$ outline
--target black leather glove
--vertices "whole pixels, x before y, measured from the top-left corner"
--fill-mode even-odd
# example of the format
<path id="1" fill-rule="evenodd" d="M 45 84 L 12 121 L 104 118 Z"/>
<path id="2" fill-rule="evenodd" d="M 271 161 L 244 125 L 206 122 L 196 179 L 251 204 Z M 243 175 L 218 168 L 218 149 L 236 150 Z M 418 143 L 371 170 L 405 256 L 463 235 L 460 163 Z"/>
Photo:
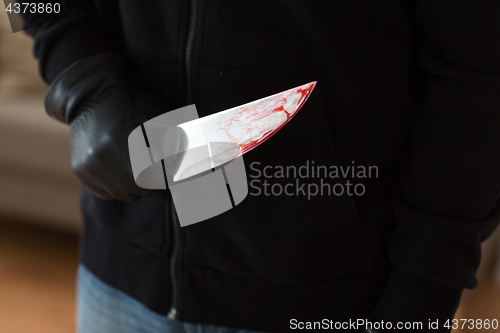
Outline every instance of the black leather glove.
<path id="1" fill-rule="evenodd" d="M 128 136 L 132 130 L 147 120 L 144 114 L 145 109 L 150 114 L 161 114 L 167 110 L 165 103 L 155 95 L 138 87 L 128 75 L 123 62 L 118 56 L 111 54 L 100 54 L 75 63 L 60 74 L 51 85 L 46 96 L 45 105 L 48 114 L 63 122 L 71 125 L 71 165 L 74 172 L 79 178 L 83 186 L 100 198 L 111 200 L 134 201 L 153 192 L 136 186 L 133 176 L 128 148 Z"/>

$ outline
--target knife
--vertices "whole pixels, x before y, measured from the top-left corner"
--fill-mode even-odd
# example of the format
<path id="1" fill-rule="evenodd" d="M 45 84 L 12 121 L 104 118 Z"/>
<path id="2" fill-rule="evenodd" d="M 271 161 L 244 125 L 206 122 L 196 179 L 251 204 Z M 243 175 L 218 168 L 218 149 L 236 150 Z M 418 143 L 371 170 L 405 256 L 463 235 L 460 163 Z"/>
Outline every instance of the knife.
<path id="1" fill-rule="evenodd" d="M 212 171 L 256 148 L 275 134 L 294 117 L 307 100 L 316 85 L 315 81 L 251 102 L 178 125 L 181 141 L 179 152 L 178 162 L 169 165 L 176 170 L 170 172 L 173 176 L 173 181 L 177 182 Z"/>
<path id="2" fill-rule="evenodd" d="M 257 100 L 200 118 L 198 118 L 194 105 L 171 111 L 150 120 L 134 130 L 129 137 L 129 148 L 134 178 L 139 186 L 147 188 L 166 188 L 166 184 L 162 185 L 156 185 L 162 174 L 169 185 L 176 184 L 210 173 L 257 147 L 274 135 L 294 117 L 310 96 L 317 82 L 315 81 Z"/>

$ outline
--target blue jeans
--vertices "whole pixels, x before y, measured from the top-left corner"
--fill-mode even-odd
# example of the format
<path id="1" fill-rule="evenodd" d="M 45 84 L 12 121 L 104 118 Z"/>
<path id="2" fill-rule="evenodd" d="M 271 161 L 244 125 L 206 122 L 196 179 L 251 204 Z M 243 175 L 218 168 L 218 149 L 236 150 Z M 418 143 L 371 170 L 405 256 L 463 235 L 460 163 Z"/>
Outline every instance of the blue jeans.
<path id="1" fill-rule="evenodd" d="M 158 314 L 150 310 L 133 298 L 101 281 L 84 266 L 80 265 L 78 269 L 77 304 L 77 333 L 201 333 L 259 333 L 243 330 L 233 329 L 209 325 L 188 323 L 183 323 Z"/>

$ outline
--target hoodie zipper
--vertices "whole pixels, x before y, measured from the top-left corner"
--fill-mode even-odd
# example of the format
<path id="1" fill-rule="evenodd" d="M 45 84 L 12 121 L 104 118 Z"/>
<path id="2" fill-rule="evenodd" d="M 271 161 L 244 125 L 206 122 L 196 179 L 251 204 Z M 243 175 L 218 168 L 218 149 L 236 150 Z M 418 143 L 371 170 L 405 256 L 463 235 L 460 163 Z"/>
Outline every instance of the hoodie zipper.
<path id="1" fill-rule="evenodd" d="M 191 0 L 190 5 L 191 10 L 190 15 L 190 19 L 189 30 L 187 40 L 185 58 L 185 67 L 187 87 L 187 103 L 188 105 L 192 103 L 192 55 L 195 36 L 195 31 L 197 20 L 197 4 L 198 6 L 197 0 Z"/>
<path id="2" fill-rule="evenodd" d="M 175 319 L 177 314 L 177 295 L 178 293 L 177 288 L 176 267 L 176 263 L 178 255 L 179 247 L 179 222 L 178 218 L 173 201 L 171 199 L 170 204 L 171 218 L 173 225 L 174 242 L 172 255 L 170 259 L 170 271 L 172 287 L 172 303 L 168 314 L 168 318 Z"/>
<path id="3" fill-rule="evenodd" d="M 176 319 L 177 315 L 178 284 L 176 274 L 176 265 L 179 249 L 179 222 L 173 201 L 171 201 L 171 207 L 174 238 L 174 242 L 172 254 L 170 262 L 170 271 L 172 286 L 172 303 L 167 317 L 171 319 Z M 187 88 L 187 105 L 191 104 L 192 100 L 192 56 L 195 36 L 195 32 L 197 17 L 197 0 L 191 0 L 190 5 L 190 10 L 189 27 L 185 52 L 185 68 Z"/>

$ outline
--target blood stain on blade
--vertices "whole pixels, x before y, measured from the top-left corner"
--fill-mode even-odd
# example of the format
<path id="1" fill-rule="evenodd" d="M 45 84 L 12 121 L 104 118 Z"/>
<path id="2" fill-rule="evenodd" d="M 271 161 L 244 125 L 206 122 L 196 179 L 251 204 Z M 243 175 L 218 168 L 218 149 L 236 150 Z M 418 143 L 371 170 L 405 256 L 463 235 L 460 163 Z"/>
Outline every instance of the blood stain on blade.
<path id="1" fill-rule="evenodd" d="M 316 85 L 316 81 L 291 89 L 239 107 L 236 113 L 232 113 L 226 117 L 222 117 L 214 126 L 214 132 L 223 132 L 227 141 L 237 144 L 240 148 L 239 156 L 251 150 L 259 145 L 281 129 L 297 112 L 302 107 Z"/>

